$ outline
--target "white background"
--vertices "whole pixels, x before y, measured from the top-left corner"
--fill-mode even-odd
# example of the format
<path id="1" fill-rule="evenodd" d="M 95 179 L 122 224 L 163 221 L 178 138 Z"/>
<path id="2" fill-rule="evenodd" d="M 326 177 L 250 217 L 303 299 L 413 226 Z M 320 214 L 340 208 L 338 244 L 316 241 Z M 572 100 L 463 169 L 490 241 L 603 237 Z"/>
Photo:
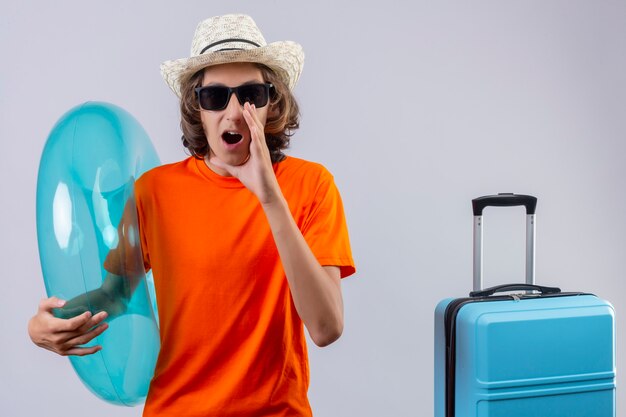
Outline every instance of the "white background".
<path id="1" fill-rule="evenodd" d="M 537 282 L 570 290 L 592 292 L 611 301 L 617 310 L 617 373 L 624 375 L 624 326 L 626 246 L 626 144 L 626 3 L 622 1 L 360 1 L 348 2 L 312 1 L 180 1 L 2 1 L 0 13 L 0 245 L 2 293 L 0 308 L 0 416 L 140 416 L 142 407 L 127 409 L 110 406 L 90 394 L 75 375 L 68 360 L 33 346 L 26 333 L 27 322 L 45 293 L 36 243 L 35 200 L 37 168 L 46 137 L 57 119 L 71 107 L 88 100 L 109 101 L 130 111 L 148 131 L 164 163 L 185 158 L 180 139 L 177 100 L 159 76 L 160 62 L 187 56 L 196 24 L 205 17 L 231 12 L 251 13 L 269 41 L 294 40 L 302 44 L 306 53 L 305 70 L 295 91 L 302 110 L 301 130 L 294 137 L 290 154 L 323 163 L 333 172 L 344 200 L 358 274 L 343 281 L 346 315 L 345 335 L 324 350 L 311 345 L 311 402 L 317 417 L 350 416 L 430 416 L 433 411 L 433 309 L 441 298 L 465 295 L 471 288 L 472 254 L 471 198 L 498 192 L 528 193 L 538 196 Z M 486 285 L 523 280 L 524 218 L 522 209 L 485 210 Z M 626 399 L 625 391 L 618 390 L 618 408 Z"/>

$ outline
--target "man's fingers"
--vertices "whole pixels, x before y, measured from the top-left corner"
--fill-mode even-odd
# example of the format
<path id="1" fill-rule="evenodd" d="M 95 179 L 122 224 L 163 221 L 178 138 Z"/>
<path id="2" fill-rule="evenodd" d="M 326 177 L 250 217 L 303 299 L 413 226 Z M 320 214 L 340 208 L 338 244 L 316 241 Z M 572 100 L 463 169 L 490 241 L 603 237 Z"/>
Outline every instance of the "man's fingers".
<path id="1" fill-rule="evenodd" d="M 108 315 L 106 312 L 100 312 L 95 315 L 88 311 L 70 319 L 52 318 L 48 325 L 56 332 L 71 333 L 75 332 L 80 333 L 84 333 L 105 320 Z"/>
<path id="2" fill-rule="evenodd" d="M 55 297 L 51 297 L 40 300 L 37 314 L 29 322 L 29 335 L 36 345 L 64 356 L 71 355 L 82 356 L 92 354 L 100 350 L 102 346 L 81 347 L 100 335 L 108 328 L 108 324 L 102 322 L 108 317 L 108 313 L 104 311 L 94 315 L 88 311 L 71 318 L 59 318 L 54 316 L 53 311 L 67 305 L 65 301 Z"/>
<path id="3" fill-rule="evenodd" d="M 57 308 L 59 308 L 65 305 L 66 301 L 53 296 L 54 297 L 46 298 L 42 299 L 39 304 L 39 311 L 51 313 L 52 309 Z"/>
<path id="4" fill-rule="evenodd" d="M 84 356 L 92 354 L 93 354 L 101 350 L 101 346 L 97 345 L 99 346 L 95 346 L 86 348 L 73 348 L 61 354 L 68 356 L 66 355 Z"/>
<path id="5" fill-rule="evenodd" d="M 72 332 L 77 330 L 89 322 L 92 317 L 91 311 L 88 311 L 75 317 L 68 319 L 54 318 L 54 325 L 58 327 L 58 331 L 67 332 Z"/>
<path id="6" fill-rule="evenodd" d="M 108 327 L 108 323 L 104 323 L 96 327 L 86 333 L 77 335 L 74 337 L 66 341 L 64 344 L 67 348 L 77 347 L 88 343 L 96 337 L 103 333 Z"/>
<path id="7" fill-rule="evenodd" d="M 247 124 L 251 134 L 251 139 L 256 142 L 260 142 L 260 132 L 263 132 L 260 128 L 260 120 L 255 116 L 253 108 L 248 102 L 244 106 L 244 113 L 243 111 L 244 118 Z"/>
<path id="8" fill-rule="evenodd" d="M 61 308 L 57 308 L 53 309 L 53 315 L 58 318 L 66 319 L 70 319 L 78 316 L 84 313 L 90 309 L 87 305 L 78 305 L 70 306 L 66 303 L 65 306 Z"/>
<path id="9" fill-rule="evenodd" d="M 264 147 L 268 147 L 265 143 L 264 136 L 261 136 L 257 127 L 255 126 L 253 121 L 248 119 L 252 116 L 243 114 L 246 116 L 244 117 L 248 123 L 251 137 L 251 141 L 249 151 L 250 155 L 257 158 L 264 153 Z"/>
<path id="10" fill-rule="evenodd" d="M 66 320 L 62 320 L 62 327 L 60 330 L 68 332 L 75 332 L 84 333 L 90 329 L 96 326 L 102 322 L 107 318 L 108 314 L 105 310 L 94 315 L 90 314 L 92 313 L 88 311 L 80 315 Z"/>
<path id="11" fill-rule="evenodd" d="M 257 126 L 260 131 L 264 131 L 264 125 L 261 121 L 258 115 L 256 105 L 252 104 L 248 106 L 251 108 L 249 109 L 251 116 L 252 114 L 253 119 Z"/>
<path id="12" fill-rule="evenodd" d="M 104 322 L 108 316 L 108 314 L 106 311 L 102 311 L 96 314 L 84 324 L 77 330 L 81 333 L 84 333 L 93 328 L 99 325 Z"/>

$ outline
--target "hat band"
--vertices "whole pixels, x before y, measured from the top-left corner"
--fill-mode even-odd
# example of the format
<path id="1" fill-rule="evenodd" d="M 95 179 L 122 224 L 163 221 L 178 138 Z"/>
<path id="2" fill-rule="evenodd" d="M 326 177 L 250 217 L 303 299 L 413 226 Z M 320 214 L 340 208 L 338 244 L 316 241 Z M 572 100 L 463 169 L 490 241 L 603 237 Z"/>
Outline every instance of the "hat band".
<path id="1" fill-rule="evenodd" d="M 232 38 L 230 39 L 226 39 L 215 42 L 207 46 L 203 49 L 202 50 L 199 55 L 203 54 L 205 51 L 217 45 L 218 45 L 229 42 L 242 42 L 246 43 L 251 44 L 257 47 L 261 47 L 260 45 L 252 41 L 245 39 L 240 39 Z M 240 48 L 228 48 L 231 49 L 242 49 Z M 227 50 L 229 49 L 225 49 L 223 50 Z"/>

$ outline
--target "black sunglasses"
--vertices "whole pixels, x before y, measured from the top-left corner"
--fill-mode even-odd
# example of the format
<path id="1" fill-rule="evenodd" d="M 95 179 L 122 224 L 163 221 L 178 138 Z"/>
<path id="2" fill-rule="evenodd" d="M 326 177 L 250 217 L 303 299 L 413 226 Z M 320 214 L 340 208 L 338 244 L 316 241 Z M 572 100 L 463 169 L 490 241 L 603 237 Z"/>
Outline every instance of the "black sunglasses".
<path id="1" fill-rule="evenodd" d="M 220 86 L 214 85 L 194 88 L 201 108 L 205 110 L 222 110 L 226 108 L 229 102 L 233 92 L 234 92 L 239 102 L 242 106 L 247 102 L 254 104 L 255 107 L 259 108 L 268 104 L 271 90 L 273 92 L 274 86 L 270 83 L 260 83 L 256 84 L 246 84 L 235 87 Z"/>

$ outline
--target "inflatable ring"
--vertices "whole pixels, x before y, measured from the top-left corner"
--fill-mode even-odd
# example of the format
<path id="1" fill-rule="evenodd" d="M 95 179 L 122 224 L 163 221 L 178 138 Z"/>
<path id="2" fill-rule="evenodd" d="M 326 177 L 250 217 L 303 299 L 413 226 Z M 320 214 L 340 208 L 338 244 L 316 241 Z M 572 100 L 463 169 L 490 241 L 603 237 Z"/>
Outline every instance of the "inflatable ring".
<path id="1" fill-rule="evenodd" d="M 40 162 L 37 187 L 37 229 L 41 266 L 48 296 L 55 296 L 80 305 L 71 316 L 90 310 L 95 313 L 102 309 L 102 302 L 94 296 L 103 285 L 108 273 L 103 266 L 107 253 L 117 248 L 121 238 L 134 242 L 138 249 L 131 254 L 143 266 L 136 214 L 136 210 L 125 210 L 132 213 L 130 221 L 124 217 L 125 227 L 118 228 L 126 207 L 134 208 L 134 181 L 146 171 L 161 164 L 146 132 L 128 112 L 112 104 L 97 102 L 87 102 L 71 109 L 60 118 L 49 135 Z M 109 313 L 109 329 L 85 346 L 101 345 L 102 349 L 97 353 L 80 357 L 70 355 L 70 360 L 79 377 L 89 390 L 102 399 L 113 404 L 131 406 L 144 402 L 154 370 L 160 346 L 154 286 L 149 272 L 146 277 L 142 269 L 121 309 Z M 67 317 L 61 308 L 54 311 L 58 317 Z M 124 276 L 115 276 L 123 282 Z"/>

